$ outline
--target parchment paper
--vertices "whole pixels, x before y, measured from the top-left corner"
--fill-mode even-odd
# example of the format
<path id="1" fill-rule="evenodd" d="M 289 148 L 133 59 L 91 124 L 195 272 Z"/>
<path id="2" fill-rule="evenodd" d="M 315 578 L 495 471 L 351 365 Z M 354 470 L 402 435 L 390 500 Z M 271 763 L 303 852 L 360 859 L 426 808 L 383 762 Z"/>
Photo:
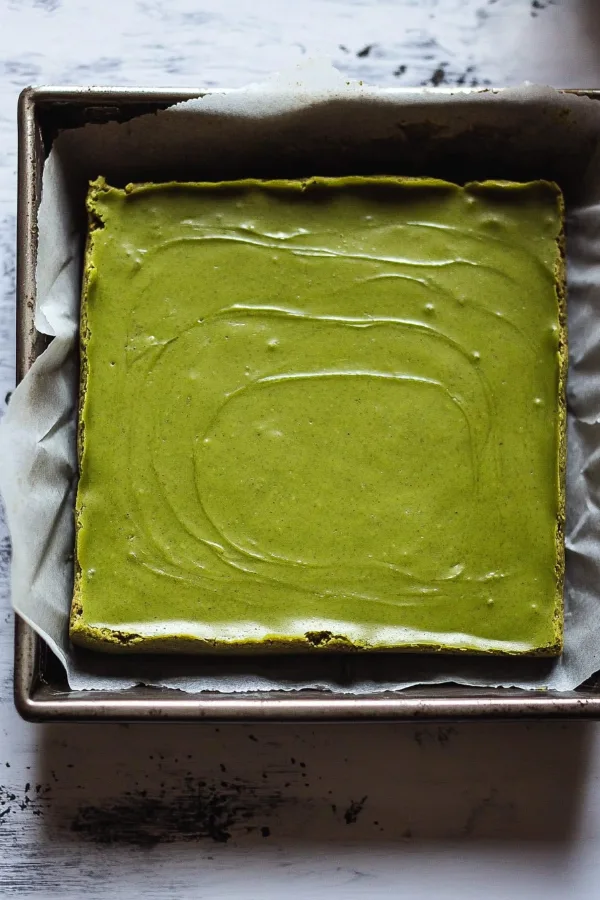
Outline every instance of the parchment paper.
<path id="1" fill-rule="evenodd" d="M 190 690 L 243 691 L 319 688 L 360 694 L 442 682 L 487 686 L 572 689 L 600 668 L 600 153 L 600 103 L 530 86 L 502 92 L 432 94 L 423 90 L 399 98 L 383 90 L 348 82 L 324 63 L 314 62 L 303 69 L 239 91 L 216 93 L 120 124 L 90 125 L 65 131 L 55 141 L 44 169 L 39 223 L 36 328 L 54 339 L 15 391 L 0 429 L 0 482 L 13 544 L 12 595 L 14 610 L 36 630 L 63 662 L 72 689 L 124 689 L 138 683 Z M 409 654 L 222 658 L 116 657 L 76 650 L 68 640 L 68 621 L 73 579 L 73 507 L 77 473 L 75 444 L 78 379 L 77 340 L 82 252 L 86 223 L 83 202 L 88 180 L 103 173 L 111 183 L 124 184 L 129 181 L 380 172 L 458 177 L 464 169 L 467 178 L 556 178 L 566 192 L 568 213 L 568 319 L 570 354 L 568 385 L 567 560 L 565 595 L 565 652 L 558 660 L 491 659 Z"/>

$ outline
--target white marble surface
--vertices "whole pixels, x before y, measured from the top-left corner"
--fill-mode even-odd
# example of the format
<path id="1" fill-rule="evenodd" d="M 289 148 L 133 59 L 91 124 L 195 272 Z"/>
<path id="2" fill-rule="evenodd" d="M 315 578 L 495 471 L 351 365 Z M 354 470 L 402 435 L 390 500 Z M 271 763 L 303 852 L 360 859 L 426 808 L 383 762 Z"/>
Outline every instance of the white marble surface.
<path id="1" fill-rule="evenodd" d="M 600 725 L 555 723 L 434 726 L 209 727 L 205 726 L 33 726 L 20 721 L 12 706 L 12 619 L 7 600 L 8 538 L 0 524 L 0 897 L 236 898 L 309 897 L 490 898 L 569 897 L 584 900 L 600 897 Z M 16 172 L 16 101 L 19 90 L 29 83 L 85 83 L 237 86 L 312 54 L 327 54 L 347 75 L 385 84 L 455 83 L 514 84 L 526 79 L 564 86 L 600 86 L 600 3 L 596 0 L 194 0 L 0 0 L 0 402 L 13 385 L 14 247 Z"/>

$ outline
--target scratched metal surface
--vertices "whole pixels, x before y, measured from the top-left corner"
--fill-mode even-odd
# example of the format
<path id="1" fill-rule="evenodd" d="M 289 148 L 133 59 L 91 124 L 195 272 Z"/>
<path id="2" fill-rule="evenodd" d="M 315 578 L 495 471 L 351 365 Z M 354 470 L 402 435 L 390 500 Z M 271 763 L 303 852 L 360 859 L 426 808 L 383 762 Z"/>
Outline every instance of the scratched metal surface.
<path id="1" fill-rule="evenodd" d="M 600 724 L 511 724 L 427 727 L 391 726 L 252 727 L 152 726 L 32 726 L 18 720 L 11 701 L 12 620 L 7 601 L 8 538 L 0 522 L 0 897 L 238 898 L 319 897 L 477 898 L 597 898 L 600 875 Z M 18 91 L 29 82 L 238 86 L 311 53 L 327 54 L 348 75 L 387 84 L 512 84 L 526 79 L 565 86 L 600 87 L 600 4 L 595 0 L 299 0 L 294 3 L 265 0 L 104 0 L 0 0 L 0 407 L 13 384 L 13 315 L 16 160 L 15 107 Z"/>

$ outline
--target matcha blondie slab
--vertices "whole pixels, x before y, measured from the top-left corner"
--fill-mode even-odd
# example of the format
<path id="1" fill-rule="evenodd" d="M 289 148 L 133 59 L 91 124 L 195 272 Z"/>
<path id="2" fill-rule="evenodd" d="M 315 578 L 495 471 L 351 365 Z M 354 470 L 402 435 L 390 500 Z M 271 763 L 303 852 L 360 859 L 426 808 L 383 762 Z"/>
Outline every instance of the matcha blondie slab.
<path id="1" fill-rule="evenodd" d="M 79 451 L 81 472 L 76 505 L 77 545 L 71 637 L 78 644 L 111 652 L 250 652 L 339 649 L 395 649 L 504 654 L 559 654 L 562 644 L 566 344 L 562 196 L 554 183 L 475 183 L 463 187 L 433 179 L 353 178 L 288 181 L 134 185 L 120 191 L 98 178 L 87 195 L 90 220 L 82 303 Z"/>

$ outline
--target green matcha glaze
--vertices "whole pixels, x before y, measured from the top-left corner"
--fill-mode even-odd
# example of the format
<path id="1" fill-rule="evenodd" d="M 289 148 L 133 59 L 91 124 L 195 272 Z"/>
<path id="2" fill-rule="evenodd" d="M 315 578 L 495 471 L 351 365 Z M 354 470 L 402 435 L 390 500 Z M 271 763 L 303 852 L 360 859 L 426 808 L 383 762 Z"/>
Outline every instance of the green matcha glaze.
<path id="1" fill-rule="evenodd" d="M 556 185 L 475 184 L 462 188 L 440 181 L 387 178 L 346 178 L 288 182 L 131 186 L 123 192 L 96 181 L 87 201 L 95 222 L 87 252 L 82 338 L 84 360 L 80 438 L 81 472 L 77 501 L 77 578 L 71 630 L 74 641 L 107 650 L 299 649 L 306 647 L 407 648 L 518 653 L 559 652 L 562 602 L 561 489 L 564 349 L 559 318 L 561 199 Z"/>

